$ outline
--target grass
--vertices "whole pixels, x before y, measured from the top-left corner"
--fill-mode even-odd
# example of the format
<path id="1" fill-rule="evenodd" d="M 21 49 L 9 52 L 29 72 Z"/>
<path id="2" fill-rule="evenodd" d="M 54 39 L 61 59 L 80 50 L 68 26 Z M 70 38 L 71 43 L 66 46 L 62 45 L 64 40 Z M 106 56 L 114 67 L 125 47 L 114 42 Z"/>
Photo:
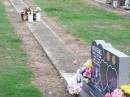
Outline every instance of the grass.
<path id="1" fill-rule="evenodd" d="M 11 26 L 7 18 L 4 7 L 1 0 L 0 3 L 0 97 L 42 97 L 42 95 L 36 87 L 31 83 L 32 79 L 32 73 L 30 69 L 29 68 L 26 63 L 27 63 L 26 56 L 25 52 L 20 48 L 21 42 L 21 40 L 15 35 Z"/>
<path id="2" fill-rule="evenodd" d="M 97 7 L 90 4 L 89 5 L 89 0 L 48 0 L 33 0 L 45 11 L 46 11 L 49 16 L 53 16 L 56 17 L 58 23 L 60 23 L 64 27 L 67 32 L 69 32 L 77 37 L 86 43 L 86 45 L 90 45 L 92 41 L 97 39 L 104 40 L 111 43 L 112 45 L 125 53 L 130 55 L 130 19 L 123 17 L 111 12 L 108 12 L 100 8 L 97 8 Z"/>

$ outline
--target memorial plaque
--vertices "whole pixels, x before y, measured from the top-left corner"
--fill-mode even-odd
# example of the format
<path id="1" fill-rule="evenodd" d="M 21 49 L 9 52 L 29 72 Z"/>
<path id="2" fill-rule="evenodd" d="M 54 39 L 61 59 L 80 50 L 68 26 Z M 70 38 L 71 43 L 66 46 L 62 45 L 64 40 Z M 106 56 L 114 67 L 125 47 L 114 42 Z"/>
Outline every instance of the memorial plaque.
<path id="1" fill-rule="evenodd" d="M 91 50 L 91 54 L 92 62 L 94 67 L 93 68 L 93 72 L 91 80 L 87 83 L 84 81 L 83 85 L 83 89 L 84 93 L 86 91 L 89 96 L 92 97 L 104 97 L 104 96 L 107 92 L 111 92 L 118 87 L 123 84 L 127 84 L 129 81 L 129 56 L 128 56 L 112 47 L 110 44 L 106 43 L 102 40 L 97 40 L 93 42 L 92 43 Z M 85 97 L 85 95 L 80 96 L 83 97 Z M 82 95 L 82 92 L 81 93 Z"/>

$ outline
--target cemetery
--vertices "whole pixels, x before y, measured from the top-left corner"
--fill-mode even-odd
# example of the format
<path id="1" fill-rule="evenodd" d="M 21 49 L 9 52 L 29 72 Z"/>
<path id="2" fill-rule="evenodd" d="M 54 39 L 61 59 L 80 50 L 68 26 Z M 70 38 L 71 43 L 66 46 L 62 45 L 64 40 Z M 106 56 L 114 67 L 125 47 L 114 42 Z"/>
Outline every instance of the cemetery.
<path id="1" fill-rule="evenodd" d="M 5 13 L 0 15 L 1 22 L 0 29 L 1 34 L 0 35 L 1 40 L 0 45 L 0 49 L 2 53 L 0 56 L 1 65 L 0 82 L 0 97 L 130 97 L 130 66 L 130 53 L 129 38 L 130 30 L 129 28 L 130 24 L 129 19 L 114 13 L 89 5 L 87 0 L 84 4 L 82 0 L 63 1 L 53 0 L 44 1 L 36 0 L 32 1 L 20 0 L 6 0 L 2 6 L 0 0 L 0 13 Z M 104 3 L 111 4 L 115 8 L 123 5 L 124 7 L 129 9 L 129 0 L 111 0 L 95 0 Z M 57 22 L 64 27 L 62 29 L 57 27 Z M 51 21 L 53 17 L 55 22 Z M 3 9 L 3 5 L 5 6 L 5 10 Z M 34 1 L 36 5 L 32 3 Z"/>

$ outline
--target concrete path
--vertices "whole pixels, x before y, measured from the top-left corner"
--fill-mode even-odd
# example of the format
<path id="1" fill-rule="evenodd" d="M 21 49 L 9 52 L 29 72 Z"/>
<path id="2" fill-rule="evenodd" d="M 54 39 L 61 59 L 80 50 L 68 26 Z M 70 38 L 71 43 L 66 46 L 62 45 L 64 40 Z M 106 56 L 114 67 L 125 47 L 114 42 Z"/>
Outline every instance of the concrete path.
<path id="1" fill-rule="evenodd" d="M 48 57 L 58 72 L 62 77 L 66 78 L 66 75 L 70 75 L 76 72 L 77 68 L 81 65 L 74 65 L 73 62 L 75 60 L 77 60 L 77 63 L 80 64 L 81 64 L 80 60 L 77 59 L 79 59 L 78 56 L 73 53 L 70 49 L 66 47 L 64 43 L 60 38 L 60 37 L 57 36 L 54 31 L 52 31 L 50 27 L 42 20 L 43 21 L 38 22 L 28 23 L 28 22 L 26 23 L 30 30 L 33 34 L 37 40 L 43 48 L 45 51 Z M 24 0 L 9 0 L 13 6 L 14 6 L 18 13 L 19 11 L 20 13 L 20 11 L 24 9 L 22 8 L 29 7 L 22 1 Z"/>

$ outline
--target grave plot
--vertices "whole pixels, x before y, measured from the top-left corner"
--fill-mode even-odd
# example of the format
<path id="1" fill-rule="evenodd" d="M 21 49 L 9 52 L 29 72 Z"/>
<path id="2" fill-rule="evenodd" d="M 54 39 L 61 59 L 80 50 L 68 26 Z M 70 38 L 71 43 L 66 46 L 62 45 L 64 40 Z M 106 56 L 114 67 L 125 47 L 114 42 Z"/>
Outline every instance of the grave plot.
<path id="1" fill-rule="evenodd" d="M 97 40 L 93 42 L 92 41 L 91 51 L 91 55 L 93 67 L 91 79 L 88 81 L 83 80 L 83 84 L 82 91 L 80 93 L 80 97 L 105 97 L 106 93 L 112 93 L 113 91 L 114 90 L 124 84 L 128 84 L 129 80 L 129 59 L 130 57 L 119 51 L 111 46 L 111 44 L 109 44 L 102 40 Z M 113 96 L 109 96 L 107 97 L 111 97 Z M 126 97 L 128 96 L 123 96 Z M 121 95 L 120 97 L 122 97 Z"/>

